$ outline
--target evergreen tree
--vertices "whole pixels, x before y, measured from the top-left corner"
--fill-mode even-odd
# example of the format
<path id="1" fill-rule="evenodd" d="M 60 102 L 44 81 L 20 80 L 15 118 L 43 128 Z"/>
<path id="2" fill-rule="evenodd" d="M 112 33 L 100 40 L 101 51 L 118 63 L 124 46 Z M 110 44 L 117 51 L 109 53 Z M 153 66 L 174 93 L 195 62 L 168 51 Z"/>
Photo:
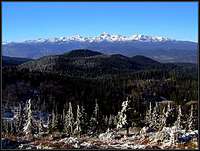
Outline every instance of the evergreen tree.
<path id="1" fill-rule="evenodd" d="M 82 115 L 80 110 L 79 105 L 77 105 L 77 109 L 76 122 L 73 124 L 75 125 L 74 134 L 80 136 L 82 130 L 81 127 L 81 121 Z"/>
<path id="2" fill-rule="evenodd" d="M 145 122 L 146 125 L 149 126 L 152 120 L 152 110 L 151 101 L 149 104 L 149 109 L 146 111 Z"/>
<path id="3" fill-rule="evenodd" d="M 178 114 L 177 119 L 174 124 L 174 127 L 175 125 L 177 129 L 181 129 L 182 128 L 181 121 L 182 114 L 181 110 L 181 106 L 179 104 L 178 109 Z"/>
<path id="4" fill-rule="evenodd" d="M 171 126 L 171 120 L 172 112 L 172 108 L 169 102 L 168 101 L 167 110 L 165 114 L 165 118 L 163 120 L 165 121 L 163 121 L 165 124 L 165 126 L 169 126 L 169 123 Z"/>
<path id="5" fill-rule="evenodd" d="M 114 124 L 114 115 L 110 114 L 108 121 L 108 126 L 111 128 L 113 128 Z"/>
<path id="6" fill-rule="evenodd" d="M 65 103 L 63 107 L 62 120 L 63 121 L 62 124 L 64 128 L 65 122 L 66 110 L 67 108 Z"/>
<path id="7" fill-rule="evenodd" d="M 56 116 L 53 108 L 51 115 L 51 129 L 54 129 L 56 126 Z"/>
<path id="8" fill-rule="evenodd" d="M 113 120 L 114 127 L 116 127 L 118 122 L 117 121 L 117 116 L 114 116 L 114 122 Z"/>
<path id="9" fill-rule="evenodd" d="M 51 126 L 49 113 L 48 112 L 47 122 L 46 120 L 47 133 L 51 132 L 50 131 L 50 128 Z"/>
<path id="10" fill-rule="evenodd" d="M 97 102 L 97 98 L 95 101 L 95 105 L 94 116 L 96 120 L 96 121 L 98 125 L 99 112 L 99 106 Z"/>
<path id="11" fill-rule="evenodd" d="M 193 130 L 194 128 L 194 120 L 193 111 L 194 113 L 193 109 L 193 105 L 191 105 L 190 114 L 188 121 L 188 130 Z"/>
<path id="12" fill-rule="evenodd" d="M 84 106 L 81 106 L 81 116 L 82 114 L 81 119 L 81 123 L 80 124 L 82 129 L 82 133 L 86 133 L 87 131 L 88 125 L 87 112 L 86 114 Z"/>
<path id="13" fill-rule="evenodd" d="M 98 127 L 99 121 L 98 123 L 99 117 L 99 107 L 96 99 L 95 101 L 95 107 L 94 112 L 90 120 L 90 126 L 89 133 L 94 134 L 94 133 L 98 133 Z"/>
<path id="14" fill-rule="evenodd" d="M 54 110 L 54 108 L 52 109 L 51 118 L 51 123 L 49 124 L 50 126 L 50 131 L 52 132 L 58 129 L 59 120 L 58 122 L 59 118 L 59 115 L 57 111 L 57 107 L 56 106 Z"/>
<path id="15" fill-rule="evenodd" d="M 21 104 L 19 104 L 19 108 L 18 106 L 15 118 L 15 121 L 16 133 L 19 133 L 21 130 L 21 119 L 22 121 L 21 117 L 22 119 L 21 114 L 22 113 L 21 109 L 22 111 Z"/>
<path id="16" fill-rule="evenodd" d="M 72 108 L 71 102 L 69 102 L 69 105 L 67 113 L 65 117 L 65 123 L 64 128 L 65 132 L 71 136 L 73 134 L 73 130 L 74 118 Z"/>
<path id="17" fill-rule="evenodd" d="M 166 127 L 166 116 L 165 107 L 164 107 L 160 116 L 159 121 L 160 125 L 160 129 L 163 129 L 161 128 Z"/>
<path id="18" fill-rule="evenodd" d="M 151 124 L 150 122 L 150 127 L 157 129 L 159 126 L 159 115 L 157 109 L 158 109 L 158 105 L 156 101 L 156 104 L 153 110 Z"/>
<path id="19" fill-rule="evenodd" d="M 128 102 L 128 97 L 127 100 L 123 102 L 122 103 L 122 108 L 120 112 L 118 112 L 118 118 L 117 129 L 119 129 L 123 127 L 123 126 L 127 124 L 127 120 L 126 111 L 128 106 L 129 100 Z"/>
<path id="20" fill-rule="evenodd" d="M 104 121 L 105 119 L 105 125 L 109 127 L 108 120 L 108 118 L 106 114 Z"/>
<path id="21" fill-rule="evenodd" d="M 25 110 L 25 111 L 27 115 L 27 119 L 24 125 L 23 131 L 24 131 L 26 135 L 28 134 L 32 134 L 33 126 L 32 110 L 31 107 L 31 99 L 29 99 L 26 105 Z"/>
<path id="22" fill-rule="evenodd" d="M 41 112 L 39 115 L 38 127 L 39 133 L 38 131 L 39 135 L 42 131 L 43 133 L 43 121 L 41 117 Z"/>

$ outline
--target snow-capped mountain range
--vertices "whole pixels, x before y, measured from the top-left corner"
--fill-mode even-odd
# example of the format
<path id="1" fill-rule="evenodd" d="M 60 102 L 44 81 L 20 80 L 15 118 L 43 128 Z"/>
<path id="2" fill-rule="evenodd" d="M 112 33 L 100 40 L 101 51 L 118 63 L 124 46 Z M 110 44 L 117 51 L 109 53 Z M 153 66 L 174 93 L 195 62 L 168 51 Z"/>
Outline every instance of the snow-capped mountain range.
<path id="1" fill-rule="evenodd" d="M 29 40 L 23 41 L 27 43 L 48 42 L 69 42 L 73 41 L 84 42 L 100 42 L 104 41 L 115 42 L 133 41 L 150 42 L 159 42 L 174 41 L 171 39 L 159 36 L 150 36 L 138 34 L 135 34 L 130 36 L 126 36 L 114 34 L 110 34 L 106 32 L 104 32 L 99 35 L 100 36 L 92 37 L 84 37 L 80 35 L 66 36 L 67 37 L 46 38 L 48 39 L 41 38 L 34 40 Z M 9 42 L 4 42 L 4 44 L 7 44 Z"/>
<path id="2" fill-rule="evenodd" d="M 78 35 L 66 37 L 54 38 L 44 39 L 40 38 L 36 40 L 28 40 L 21 42 L 4 42 L 2 46 L 2 51 L 4 56 L 17 57 L 37 59 L 38 58 L 49 55 L 57 55 L 61 54 L 77 49 L 87 49 L 100 52 L 106 54 L 121 54 L 129 57 L 137 55 L 143 55 L 151 58 L 158 61 L 165 62 L 197 62 L 197 43 L 189 41 L 185 41 L 175 40 L 167 38 L 157 36 L 137 35 L 126 36 L 113 34 L 109 34 L 105 32 L 95 37 L 85 37 Z"/>

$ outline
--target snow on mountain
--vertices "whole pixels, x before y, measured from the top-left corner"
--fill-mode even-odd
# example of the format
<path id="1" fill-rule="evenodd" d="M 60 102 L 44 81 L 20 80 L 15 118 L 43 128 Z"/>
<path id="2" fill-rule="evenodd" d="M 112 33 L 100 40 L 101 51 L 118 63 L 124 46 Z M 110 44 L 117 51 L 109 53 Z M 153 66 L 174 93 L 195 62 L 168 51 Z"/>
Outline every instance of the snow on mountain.
<path id="1" fill-rule="evenodd" d="M 3 55 L 12 57 L 33 58 L 31 59 L 39 58 L 43 56 L 52 55 L 57 55 L 65 53 L 71 50 L 78 49 L 88 49 L 101 52 L 107 54 L 121 54 L 127 56 L 141 55 L 146 56 L 161 62 L 196 62 L 197 43 L 189 41 L 184 41 L 174 40 L 158 36 L 150 36 L 138 34 L 127 36 L 116 34 L 111 34 L 104 32 L 99 35 L 91 37 L 86 37 L 79 35 L 66 36 L 62 37 L 51 38 L 45 39 L 41 38 L 34 40 L 29 40 L 22 42 L 9 42 L 3 43 L 2 48 Z"/>
<path id="2" fill-rule="evenodd" d="M 2 45 L 3 43 L 4 45 L 9 43 L 6 41 L 2 41 Z"/>
<path id="3" fill-rule="evenodd" d="M 125 36 L 121 35 L 111 34 L 104 32 L 99 35 L 100 36 L 92 37 L 84 37 L 80 35 L 76 35 L 65 37 L 53 38 L 45 39 L 41 38 L 34 40 L 27 40 L 23 42 L 28 43 L 35 43 L 52 42 L 70 42 L 74 41 L 81 42 L 98 42 L 107 41 L 112 42 L 129 41 L 133 41 L 150 42 L 157 42 L 174 41 L 171 39 L 158 36 L 150 36 L 138 34 L 129 36 Z"/>

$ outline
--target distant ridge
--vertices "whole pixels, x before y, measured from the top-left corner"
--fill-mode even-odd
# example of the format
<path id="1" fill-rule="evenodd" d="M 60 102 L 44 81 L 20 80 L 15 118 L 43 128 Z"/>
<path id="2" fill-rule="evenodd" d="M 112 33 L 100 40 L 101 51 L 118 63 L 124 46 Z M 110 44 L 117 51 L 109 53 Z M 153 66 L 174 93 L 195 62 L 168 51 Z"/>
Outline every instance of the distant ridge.
<path id="1" fill-rule="evenodd" d="M 85 37 L 78 35 L 66 37 L 54 38 L 45 39 L 29 40 L 22 42 L 18 42 L 4 43 L 2 46 L 2 52 L 4 56 L 18 57 L 27 58 L 37 59 L 44 56 L 53 55 L 60 55 L 69 51 L 79 49 L 85 49 L 97 51 L 104 54 L 121 54 L 125 56 L 130 57 L 137 55 L 140 55 L 148 57 L 160 62 L 166 62 L 171 63 L 176 62 L 193 63 L 197 63 L 197 43 L 188 41 L 184 41 L 174 40 L 167 38 L 157 36 L 137 35 L 127 36 L 110 34 L 105 32 L 96 37 Z"/>
<path id="2" fill-rule="evenodd" d="M 127 36 L 115 34 L 110 34 L 106 32 L 104 32 L 99 35 L 95 37 L 84 37 L 80 35 L 76 35 L 63 37 L 47 38 L 48 39 L 40 38 L 39 38 L 35 40 L 25 40 L 24 43 L 34 43 L 51 42 L 68 42 L 72 41 L 87 42 L 93 42 L 110 41 L 114 42 L 119 41 L 143 41 L 150 42 L 148 41 L 155 42 L 173 41 L 176 41 L 169 38 L 158 36 L 151 36 L 139 34 L 134 34 L 130 36 Z M 10 42 L 4 42 L 5 44 Z"/>

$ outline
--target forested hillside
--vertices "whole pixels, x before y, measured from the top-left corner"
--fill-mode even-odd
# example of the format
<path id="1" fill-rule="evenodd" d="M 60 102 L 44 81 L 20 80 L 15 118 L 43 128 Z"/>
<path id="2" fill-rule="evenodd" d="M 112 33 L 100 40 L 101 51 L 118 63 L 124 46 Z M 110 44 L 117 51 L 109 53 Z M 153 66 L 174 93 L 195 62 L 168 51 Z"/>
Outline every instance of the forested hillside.
<path id="1" fill-rule="evenodd" d="M 175 106 L 173 114 L 168 123 L 173 125 L 179 113 L 177 107 L 182 105 L 182 114 L 187 115 L 185 119 L 189 118 L 188 108 L 187 103 L 197 100 L 198 95 L 197 72 L 197 65 L 188 63 L 161 63 L 144 56 L 126 57 L 120 54 L 112 55 L 102 54 L 94 51 L 82 50 L 74 50 L 68 53 L 61 55 L 43 57 L 36 60 L 32 60 L 18 64 L 8 64 L 3 67 L 2 92 L 3 98 L 2 102 L 5 110 L 17 108 L 22 113 L 27 113 L 26 116 L 34 115 L 35 120 L 42 117 L 44 126 L 48 119 L 51 126 L 48 126 L 48 133 L 53 133 L 56 131 L 63 133 L 67 132 L 68 136 L 73 136 L 77 134 L 77 129 L 73 127 L 66 127 L 66 122 L 72 115 L 74 121 L 67 121 L 73 123 L 77 126 L 74 118 L 79 120 L 79 114 L 85 114 L 85 124 L 82 125 L 82 129 L 78 131 L 81 135 L 85 134 L 95 136 L 106 131 L 108 127 L 112 129 L 117 127 L 120 128 L 126 128 L 128 133 L 130 127 L 144 127 L 149 122 L 145 119 L 150 104 L 158 110 L 160 115 L 163 107 L 156 104 L 171 100 Z M 124 115 L 125 99 L 130 109 L 126 114 L 126 124 L 121 123 L 121 127 L 119 126 L 120 122 L 120 111 Z M 10 128 L 6 127 L 4 122 L 4 130 L 12 131 L 12 133 L 19 133 L 16 129 L 25 128 L 22 123 L 19 127 L 11 126 Z M 110 125 L 103 122 L 105 118 L 110 119 Z M 26 127 L 25 132 L 30 133 L 31 127 Z M 197 129 L 197 123 L 193 124 L 193 129 Z M 35 129 L 33 133 L 41 134 Z M 187 124 L 183 124 L 183 127 L 187 128 Z M 64 118 L 67 111 L 67 119 Z M 27 109 L 23 112 L 22 108 Z M 22 122 L 23 118 L 18 120 Z M 42 112 L 42 116 L 38 113 Z"/>

